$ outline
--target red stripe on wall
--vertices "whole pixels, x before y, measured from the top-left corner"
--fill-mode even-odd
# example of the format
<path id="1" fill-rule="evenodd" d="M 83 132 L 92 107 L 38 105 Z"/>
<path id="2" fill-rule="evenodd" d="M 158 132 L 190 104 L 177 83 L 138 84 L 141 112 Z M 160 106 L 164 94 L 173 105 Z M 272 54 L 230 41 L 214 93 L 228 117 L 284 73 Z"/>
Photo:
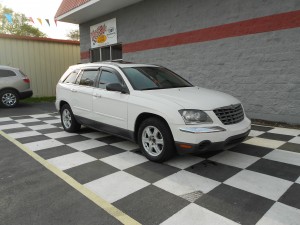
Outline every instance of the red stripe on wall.
<path id="1" fill-rule="evenodd" d="M 90 52 L 88 51 L 84 51 L 86 52 L 81 52 L 80 55 L 81 55 L 81 59 L 89 59 L 90 57 Z"/>
<path id="2" fill-rule="evenodd" d="M 260 33 L 293 28 L 300 27 L 300 10 L 290 12 L 273 15 L 227 24 L 181 33 L 161 37 L 125 44 L 123 46 L 123 52 L 126 53 L 134 52 L 152 49 L 162 48 L 186 44 L 209 41 L 252 34 Z"/>

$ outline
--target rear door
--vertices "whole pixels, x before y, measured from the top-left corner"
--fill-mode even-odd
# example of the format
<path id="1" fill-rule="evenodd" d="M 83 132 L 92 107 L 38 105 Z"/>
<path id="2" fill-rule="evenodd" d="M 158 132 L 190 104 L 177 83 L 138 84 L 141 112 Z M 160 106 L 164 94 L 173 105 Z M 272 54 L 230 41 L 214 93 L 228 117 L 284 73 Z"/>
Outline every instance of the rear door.
<path id="1" fill-rule="evenodd" d="M 81 117 L 89 119 L 92 119 L 93 99 L 93 92 L 95 88 L 95 85 L 99 71 L 98 68 L 84 68 L 80 73 L 76 81 L 76 84 L 74 84 L 78 86 L 73 89 L 71 89 L 72 95 L 71 97 L 72 101 L 72 109 L 74 114 Z"/>
<path id="2" fill-rule="evenodd" d="M 125 84 L 120 74 L 115 70 L 111 68 L 106 67 L 102 67 L 97 85 L 93 92 L 93 114 L 94 120 L 101 122 L 101 123 L 120 128 L 127 129 L 127 124 L 128 102 L 129 94 L 124 94 L 119 92 L 111 91 L 106 91 L 106 85 L 110 83 L 119 83 L 124 86 Z"/>

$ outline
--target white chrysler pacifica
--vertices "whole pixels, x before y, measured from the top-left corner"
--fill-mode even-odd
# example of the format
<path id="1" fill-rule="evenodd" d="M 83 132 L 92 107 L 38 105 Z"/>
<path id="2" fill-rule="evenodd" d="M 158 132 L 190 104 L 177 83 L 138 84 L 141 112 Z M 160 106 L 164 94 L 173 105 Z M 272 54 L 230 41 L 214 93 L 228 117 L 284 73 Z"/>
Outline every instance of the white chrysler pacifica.
<path id="1" fill-rule="evenodd" d="M 218 150 L 231 148 L 245 139 L 250 131 L 251 122 L 245 115 L 241 102 L 235 98 L 227 94 L 194 86 L 173 72 L 161 66 L 140 64 L 134 64 L 120 61 L 116 62 L 90 63 L 71 66 L 63 75 L 57 85 L 56 107 L 60 113 L 63 127 L 67 132 L 76 132 L 82 125 L 125 138 L 138 143 L 144 155 L 150 160 L 160 162 L 167 160 L 176 152 L 183 153 L 200 153 L 204 151 Z"/>

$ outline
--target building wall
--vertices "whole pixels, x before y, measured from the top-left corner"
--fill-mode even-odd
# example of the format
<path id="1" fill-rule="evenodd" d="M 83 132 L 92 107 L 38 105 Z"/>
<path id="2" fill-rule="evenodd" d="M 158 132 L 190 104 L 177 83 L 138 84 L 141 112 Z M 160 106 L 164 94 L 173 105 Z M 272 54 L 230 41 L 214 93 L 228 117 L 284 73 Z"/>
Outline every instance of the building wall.
<path id="1" fill-rule="evenodd" d="M 10 66 L 19 68 L 30 77 L 31 83 L 31 87 L 33 90 L 34 96 L 44 97 L 45 96 L 55 96 L 55 88 L 57 83 L 61 76 L 69 66 L 80 62 L 80 55 L 79 42 L 48 39 L 17 37 L 5 35 L 0 35 L 0 65 Z"/>
<path id="2" fill-rule="evenodd" d="M 238 98 L 243 102 L 247 115 L 252 118 L 300 124 L 300 22 L 300 0 L 254 0 L 250 1 L 236 0 L 212 0 L 208 1 L 202 0 L 188 0 L 184 1 L 176 0 L 146 0 L 144 1 L 80 25 L 81 37 L 81 50 L 82 56 L 88 56 L 87 52 L 90 48 L 89 31 L 90 26 L 115 17 L 117 17 L 118 41 L 123 43 L 125 53 L 122 59 L 130 61 L 159 64 L 166 66 L 189 80 L 195 85 L 214 89 L 229 93 Z M 88 61 L 88 57 L 82 57 L 82 61 Z M 201 31 L 192 33 L 183 33 L 189 31 Z M 182 42 L 187 39 L 187 43 L 175 44 Z M 203 35 L 203 37 L 195 37 L 195 35 Z M 188 44 L 189 39 L 199 41 L 192 41 Z"/>

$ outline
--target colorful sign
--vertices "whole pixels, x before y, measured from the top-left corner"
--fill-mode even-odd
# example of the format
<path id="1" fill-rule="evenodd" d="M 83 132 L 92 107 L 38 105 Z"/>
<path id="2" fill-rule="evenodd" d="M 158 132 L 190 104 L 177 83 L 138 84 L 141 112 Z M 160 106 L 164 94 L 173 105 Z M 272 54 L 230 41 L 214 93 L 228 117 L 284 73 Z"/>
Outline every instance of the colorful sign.
<path id="1" fill-rule="evenodd" d="M 91 48 L 95 48 L 104 46 L 109 45 L 116 44 L 117 42 L 117 35 L 116 22 L 116 18 L 113 18 L 113 19 L 94 25 L 90 27 L 90 34 L 91 44 Z"/>

